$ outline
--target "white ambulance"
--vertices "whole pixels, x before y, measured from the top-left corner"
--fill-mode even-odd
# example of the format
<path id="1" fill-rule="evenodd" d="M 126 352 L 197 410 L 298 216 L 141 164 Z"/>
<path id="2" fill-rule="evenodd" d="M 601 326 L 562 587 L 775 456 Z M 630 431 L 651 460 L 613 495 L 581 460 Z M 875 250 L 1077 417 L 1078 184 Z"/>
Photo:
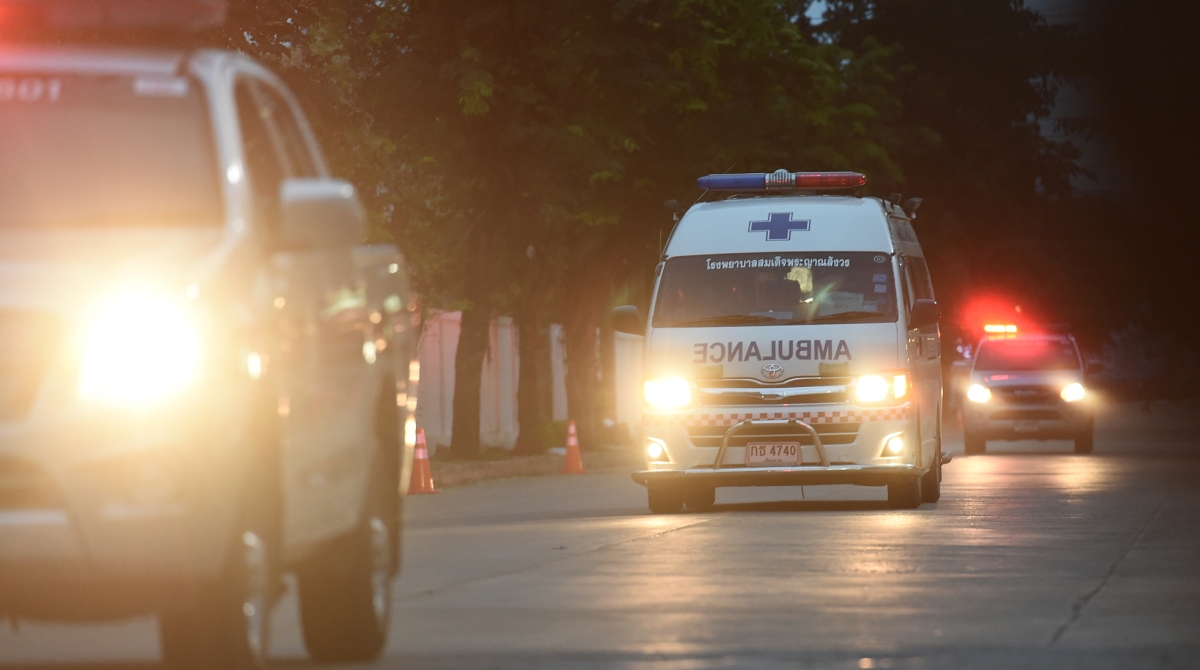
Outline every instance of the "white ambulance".
<path id="1" fill-rule="evenodd" d="M 633 306 L 618 307 L 613 322 L 619 331 L 644 335 L 646 469 L 632 478 L 647 487 L 650 509 L 659 514 L 714 505 L 716 487 L 839 484 L 886 486 L 890 505 L 907 509 L 940 499 L 941 464 L 950 460 L 941 443 L 941 372 L 938 323 L 940 316 L 925 261 L 911 223 L 918 200 L 906 205 L 855 195 L 867 179 L 859 173 L 793 173 L 780 170 L 774 173 L 710 175 L 697 180 L 709 200 L 691 207 L 674 228 L 656 271 L 656 286 L 645 326 Z"/>

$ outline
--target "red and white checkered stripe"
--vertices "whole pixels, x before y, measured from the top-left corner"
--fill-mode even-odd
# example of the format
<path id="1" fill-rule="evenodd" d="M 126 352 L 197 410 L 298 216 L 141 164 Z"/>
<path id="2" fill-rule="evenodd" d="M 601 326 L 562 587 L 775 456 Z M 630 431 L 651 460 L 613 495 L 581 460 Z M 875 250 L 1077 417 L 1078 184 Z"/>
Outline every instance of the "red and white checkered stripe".
<path id="1" fill-rule="evenodd" d="M 909 419 L 909 409 L 907 405 L 896 407 L 808 412 L 804 411 L 779 411 L 736 413 L 705 413 L 693 412 L 673 414 L 648 413 L 644 416 L 646 423 L 657 425 L 715 426 L 730 426 L 746 420 L 782 420 L 795 419 L 811 424 L 857 423 L 872 421 L 901 420 Z"/>

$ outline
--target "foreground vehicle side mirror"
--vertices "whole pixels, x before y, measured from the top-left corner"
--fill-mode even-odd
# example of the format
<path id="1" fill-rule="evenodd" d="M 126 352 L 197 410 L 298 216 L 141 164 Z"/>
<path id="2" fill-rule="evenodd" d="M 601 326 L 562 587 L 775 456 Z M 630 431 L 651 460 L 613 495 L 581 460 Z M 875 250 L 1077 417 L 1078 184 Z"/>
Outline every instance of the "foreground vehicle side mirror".
<path id="1" fill-rule="evenodd" d="M 636 306 L 628 305 L 623 305 L 613 309 L 610 317 L 613 328 L 618 332 L 634 335 L 645 335 L 645 327 L 642 321 L 639 310 Z"/>
<path id="2" fill-rule="evenodd" d="M 357 244 L 365 239 L 367 231 L 365 212 L 353 186 L 347 182 L 328 178 L 286 179 L 281 186 L 281 236 L 283 244 L 290 248 L 314 248 L 326 246 L 341 246 Z"/>
<path id="3" fill-rule="evenodd" d="M 935 300 L 927 299 L 918 299 L 914 304 L 911 310 L 908 324 L 910 328 L 918 328 L 935 324 L 939 322 L 941 315 L 940 308 Z"/>

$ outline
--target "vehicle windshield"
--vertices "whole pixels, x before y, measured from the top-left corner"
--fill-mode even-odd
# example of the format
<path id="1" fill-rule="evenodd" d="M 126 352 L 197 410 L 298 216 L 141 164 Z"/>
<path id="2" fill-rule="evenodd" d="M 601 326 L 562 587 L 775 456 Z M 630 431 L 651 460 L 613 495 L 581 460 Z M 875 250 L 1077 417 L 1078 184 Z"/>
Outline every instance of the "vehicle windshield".
<path id="1" fill-rule="evenodd" d="M 25 229 L 85 227 L 218 225 L 223 219 L 220 185 L 204 96 L 194 81 L 174 76 L 82 76 L 0 73 L 0 229 Z"/>
<path id="2" fill-rule="evenodd" d="M 742 254 L 676 257 L 666 262 L 658 293 L 653 322 L 654 327 L 679 327 L 728 325 L 884 322 L 897 320 L 896 292 L 891 255 L 882 252 L 790 253 L 784 254 Z"/>
<path id="3" fill-rule="evenodd" d="M 1027 371 L 1050 370 L 1076 370 L 1081 367 L 1075 346 L 1071 340 L 1066 338 L 1029 337 L 1008 339 L 989 339 L 982 343 L 976 358 L 975 371 Z"/>

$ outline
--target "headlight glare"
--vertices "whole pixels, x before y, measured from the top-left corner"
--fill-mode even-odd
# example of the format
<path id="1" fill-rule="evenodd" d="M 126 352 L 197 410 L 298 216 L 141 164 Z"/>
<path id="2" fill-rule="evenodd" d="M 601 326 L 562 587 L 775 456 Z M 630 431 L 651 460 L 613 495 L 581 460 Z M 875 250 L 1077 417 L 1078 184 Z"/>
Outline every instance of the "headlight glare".
<path id="1" fill-rule="evenodd" d="M 142 405 L 166 398 L 186 388 L 194 380 L 199 354 L 199 339 L 187 316 L 171 302 L 147 296 L 127 296 L 108 304 L 90 325 L 82 357 L 77 392 L 82 399 L 129 405 Z"/>
<path id="2" fill-rule="evenodd" d="M 1071 383 L 1062 390 L 1060 395 L 1066 402 L 1075 402 L 1083 399 L 1086 393 L 1084 387 L 1079 383 Z"/>
<path id="3" fill-rule="evenodd" d="M 979 384 L 971 384 L 967 390 L 967 396 L 968 400 L 978 403 L 987 403 L 991 398 L 991 391 L 987 388 Z"/>
<path id="4" fill-rule="evenodd" d="M 654 410 L 667 411 L 679 410 L 688 407 L 691 403 L 691 395 L 689 382 L 682 378 L 673 377 L 645 381 L 644 396 L 646 401 Z"/>
<path id="5" fill-rule="evenodd" d="M 858 379 L 855 391 L 857 400 L 865 402 L 877 402 L 885 400 L 888 396 L 891 390 L 892 385 L 889 380 L 879 375 L 866 375 Z"/>

